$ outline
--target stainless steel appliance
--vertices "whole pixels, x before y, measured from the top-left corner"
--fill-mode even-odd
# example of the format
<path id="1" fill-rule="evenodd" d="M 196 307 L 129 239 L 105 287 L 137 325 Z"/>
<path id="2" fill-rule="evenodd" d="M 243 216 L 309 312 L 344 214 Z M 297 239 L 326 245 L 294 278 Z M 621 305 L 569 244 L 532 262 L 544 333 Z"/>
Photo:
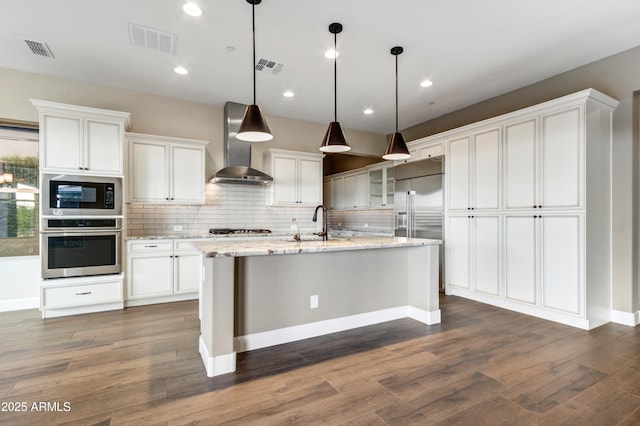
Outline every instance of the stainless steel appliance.
<path id="1" fill-rule="evenodd" d="M 210 182 L 264 185 L 272 184 L 273 178 L 261 171 L 251 168 L 251 149 L 252 143 L 237 139 L 236 135 L 239 129 L 248 105 L 231 102 L 226 102 L 224 106 L 224 168 L 215 173 L 210 179 Z"/>
<path id="2" fill-rule="evenodd" d="M 443 240 L 443 178 L 444 174 L 443 157 L 438 157 L 403 164 L 395 167 L 394 171 L 395 177 L 395 190 L 394 199 L 396 224 L 395 229 L 395 236 L 436 239 Z M 444 252 L 443 245 L 440 245 L 440 282 L 441 288 L 443 281 L 443 266 Z"/>
<path id="3" fill-rule="evenodd" d="M 46 279 L 53 278 L 85 276 L 93 275 L 114 274 L 122 272 L 121 257 L 121 219 L 116 219 L 85 218 L 83 219 L 42 219 L 41 244 L 42 277 Z"/>
<path id="4" fill-rule="evenodd" d="M 72 175 L 43 174 L 42 197 L 42 213 L 43 217 L 52 216 L 122 216 L 122 179 L 114 177 L 95 177 Z"/>

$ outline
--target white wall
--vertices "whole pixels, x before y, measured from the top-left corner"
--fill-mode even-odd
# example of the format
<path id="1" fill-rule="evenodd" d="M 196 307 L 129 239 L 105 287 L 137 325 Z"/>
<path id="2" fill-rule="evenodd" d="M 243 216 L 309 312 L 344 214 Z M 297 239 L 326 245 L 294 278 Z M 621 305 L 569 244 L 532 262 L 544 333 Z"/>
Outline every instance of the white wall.
<path id="1" fill-rule="evenodd" d="M 40 259 L 36 256 L 26 256 L 24 257 L 18 257 L 0 258 L 0 312 L 20 309 L 35 308 L 39 306 Z"/>

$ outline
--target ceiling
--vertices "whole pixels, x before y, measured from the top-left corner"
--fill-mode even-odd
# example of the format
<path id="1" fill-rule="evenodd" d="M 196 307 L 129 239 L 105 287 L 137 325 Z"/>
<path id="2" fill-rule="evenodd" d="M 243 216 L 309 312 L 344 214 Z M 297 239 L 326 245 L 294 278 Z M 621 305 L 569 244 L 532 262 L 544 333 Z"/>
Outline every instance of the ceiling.
<path id="1" fill-rule="evenodd" d="M 324 52 L 333 46 L 333 36 L 327 29 L 331 22 L 343 23 L 344 29 L 338 36 L 338 119 L 344 127 L 384 134 L 394 131 L 394 59 L 389 48 L 398 45 L 405 47 L 399 58 L 399 128 L 402 129 L 628 49 L 640 44 L 640 3 L 636 0 L 485 0 L 481 1 L 465 0 L 265 0 L 256 7 L 256 59 L 265 58 L 285 65 L 279 73 L 257 71 L 257 101 L 264 113 L 322 123 L 333 121 L 333 60 L 324 57 Z M 251 5 L 243 0 L 194 0 L 205 12 L 197 19 L 182 12 L 184 0 L 0 0 L 3 19 L 0 28 L 0 67 L 21 70 L 221 106 L 228 100 L 244 103 L 252 103 Z M 175 51 L 171 53 L 131 45 L 129 23 L 176 35 Z M 33 55 L 24 39 L 47 43 L 55 58 Z M 172 69 L 179 64 L 191 71 L 187 76 L 176 75 Z M 423 88 L 418 85 L 425 78 L 434 81 L 433 87 Z M 281 96 L 286 89 L 295 92 L 293 99 Z M 375 110 L 371 115 L 362 114 L 365 107 Z"/>

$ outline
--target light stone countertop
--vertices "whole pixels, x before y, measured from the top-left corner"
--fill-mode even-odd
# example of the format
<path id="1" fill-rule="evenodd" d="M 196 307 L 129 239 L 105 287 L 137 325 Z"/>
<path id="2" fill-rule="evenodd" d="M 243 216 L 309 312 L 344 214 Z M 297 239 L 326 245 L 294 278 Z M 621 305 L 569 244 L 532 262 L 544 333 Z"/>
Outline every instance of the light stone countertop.
<path id="1" fill-rule="evenodd" d="M 227 240 L 215 240 L 204 242 L 194 242 L 192 245 L 208 257 L 237 257 L 285 254 L 314 253 L 370 249 L 377 249 L 421 246 L 442 244 L 442 240 L 396 237 L 358 237 L 330 238 L 328 242 L 317 239 L 313 239 L 296 242 L 292 239 L 285 239 L 271 238 L 267 239 Z"/>

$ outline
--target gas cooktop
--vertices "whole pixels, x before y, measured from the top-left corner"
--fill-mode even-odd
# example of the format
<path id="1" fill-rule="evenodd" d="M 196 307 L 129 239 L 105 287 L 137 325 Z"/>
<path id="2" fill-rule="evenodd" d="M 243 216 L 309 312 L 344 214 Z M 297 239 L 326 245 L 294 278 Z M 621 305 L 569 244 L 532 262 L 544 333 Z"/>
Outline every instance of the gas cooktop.
<path id="1" fill-rule="evenodd" d="M 209 231 L 210 234 L 218 235 L 239 234 L 267 234 L 272 232 L 268 229 L 253 229 L 231 228 L 211 228 Z"/>

